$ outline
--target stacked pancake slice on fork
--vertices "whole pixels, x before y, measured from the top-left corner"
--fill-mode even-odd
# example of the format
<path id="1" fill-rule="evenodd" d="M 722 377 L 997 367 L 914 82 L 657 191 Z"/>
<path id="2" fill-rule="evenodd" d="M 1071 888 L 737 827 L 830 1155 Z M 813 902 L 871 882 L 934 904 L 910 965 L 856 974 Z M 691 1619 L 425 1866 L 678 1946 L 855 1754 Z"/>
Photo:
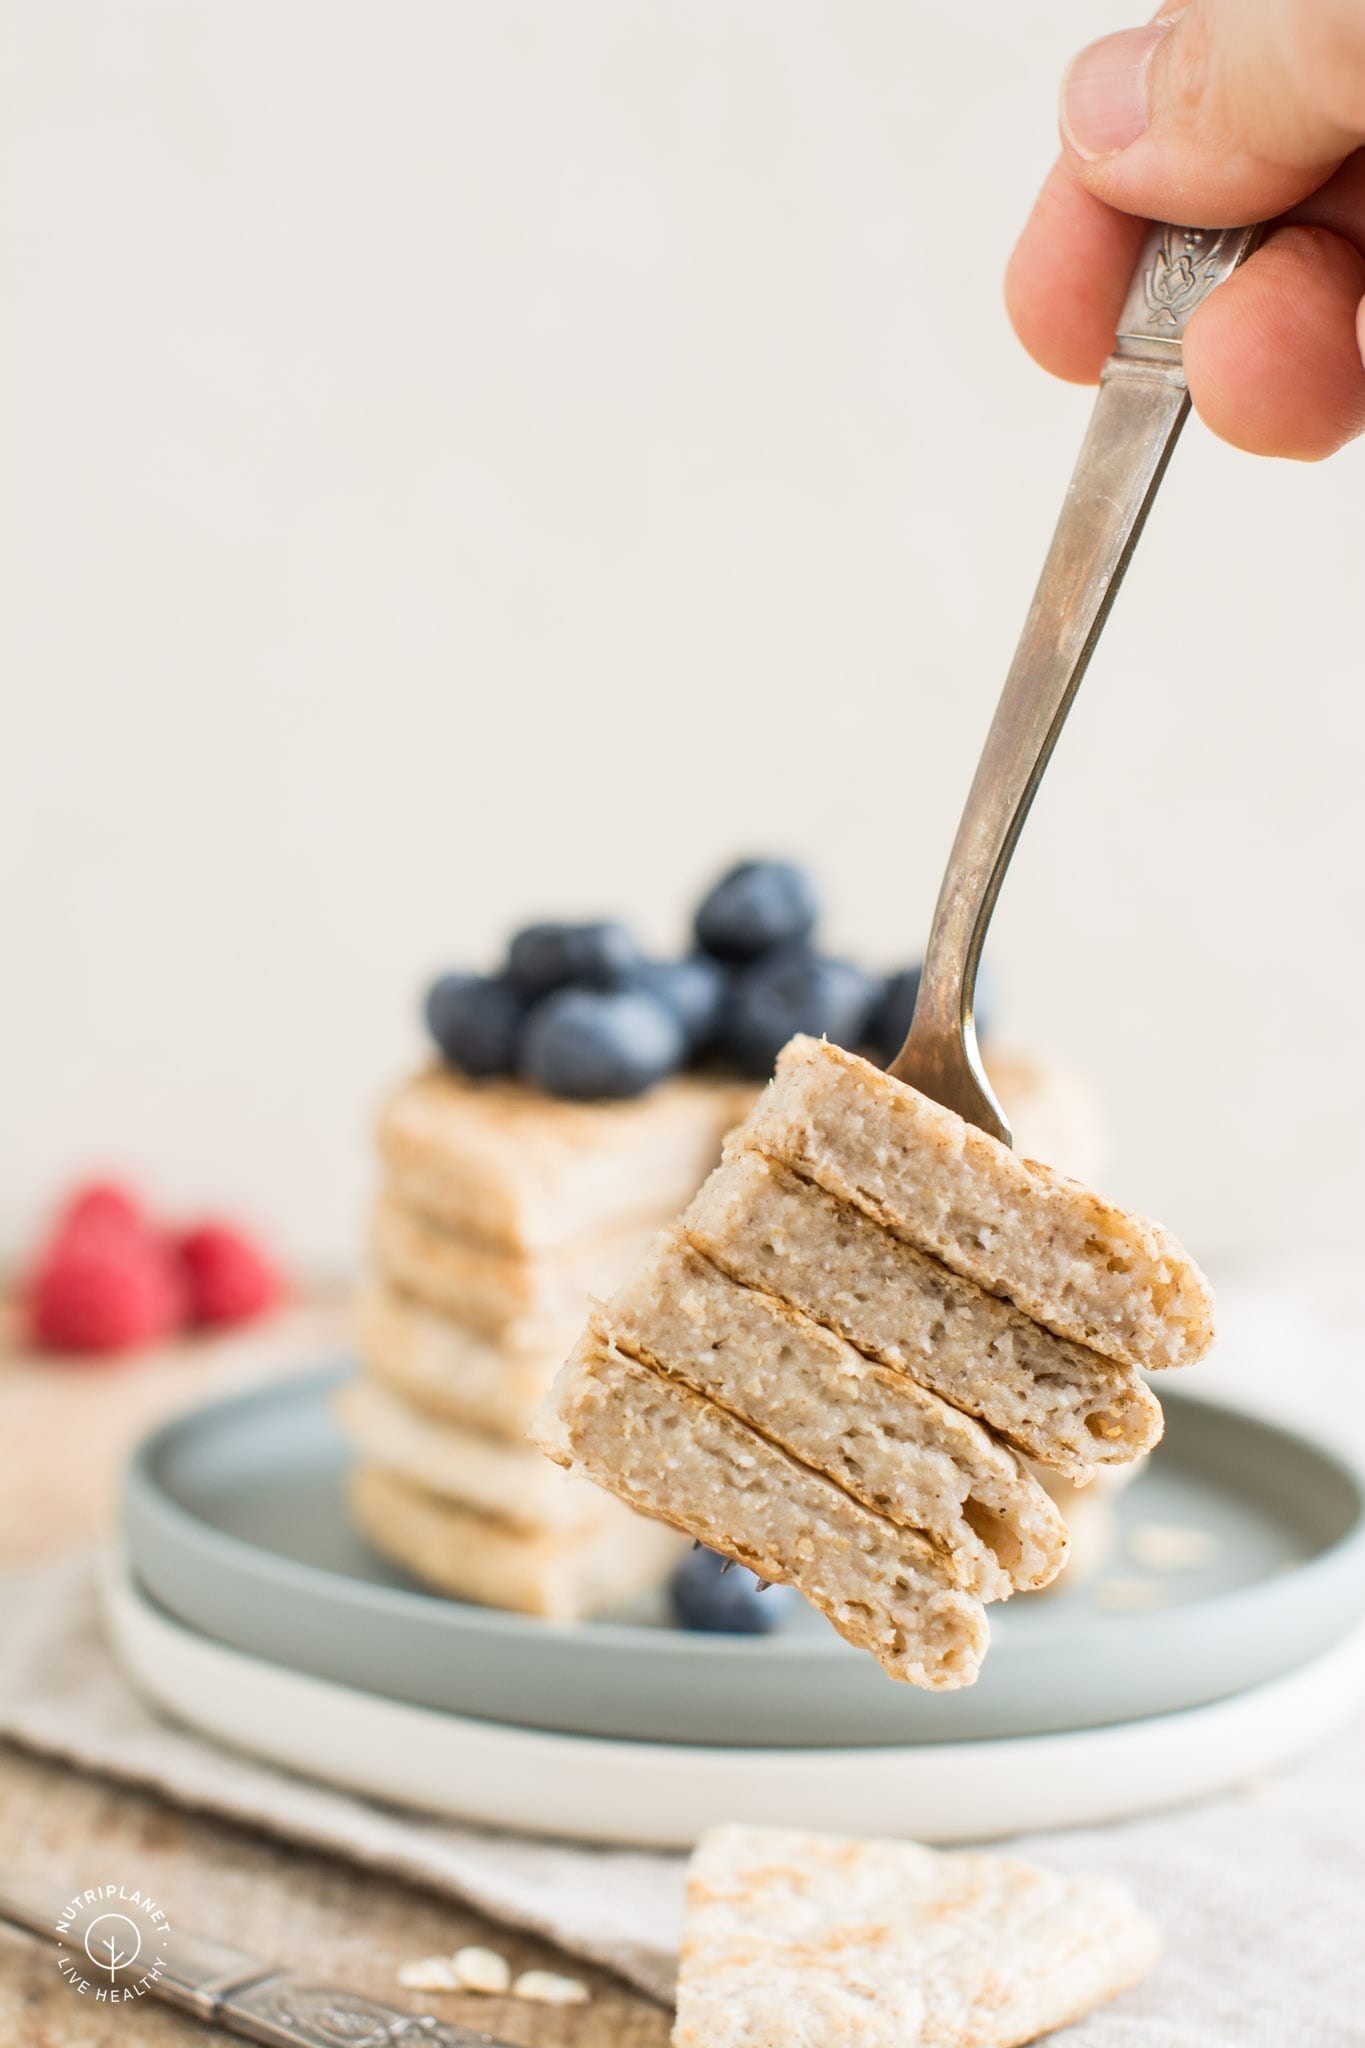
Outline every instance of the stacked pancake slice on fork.
<path id="1" fill-rule="evenodd" d="M 551 1458 L 774 1580 L 792 1581 L 850 1642 L 868 1648 L 894 1677 L 935 1690 L 972 1682 L 989 1641 L 984 1604 L 1048 1582 L 1066 1561 L 1066 1532 L 1058 1510 L 1017 1453 L 1080 1483 L 1147 1450 L 1161 1434 L 1161 1411 L 1138 1371 L 1192 1362 L 1212 1343 L 1211 1296 L 1197 1268 L 1168 1234 L 1009 1149 L 860 1057 L 799 1037 L 699 1195 L 592 1320 L 549 1394 L 536 1434 Z"/>

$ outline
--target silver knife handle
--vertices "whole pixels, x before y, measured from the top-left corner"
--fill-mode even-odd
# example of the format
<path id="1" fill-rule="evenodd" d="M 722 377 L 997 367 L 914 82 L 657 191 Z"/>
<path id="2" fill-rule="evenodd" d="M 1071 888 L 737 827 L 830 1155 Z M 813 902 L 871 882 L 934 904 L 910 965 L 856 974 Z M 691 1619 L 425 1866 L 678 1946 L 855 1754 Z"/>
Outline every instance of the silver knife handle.
<path id="1" fill-rule="evenodd" d="M 148 1952 L 132 1968 L 141 1968 L 150 1995 L 213 2025 L 274 2048 L 511 2048 L 486 2032 L 426 2016 L 417 2016 L 336 1987 L 322 1985 L 224 1943 L 167 1926 L 154 1960 Z M 105 1902 L 92 1891 L 67 1904 L 52 1886 L 21 1871 L 0 1867 L 0 1918 L 54 1943 L 78 1949 L 90 1920 Z"/>
<path id="2" fill-rule="evenodd" d="M 414 2016 L 377 2001 L 289 1973 L 281 1973 L 262 1980 L 222 2000 L 215 2015 L 217 2023 L 251 2040 L 278 2048 L 508 2048 L 487 2033 L 426 2016 Z"/>
<path id="3" fill-rule="evenodd" d="M 998 894 L 1031 804 L 1143 526 L 1190 405 L 1180 346 L 1189 318 L 1199 303 L 1252 251 L 1260 229 L 1205 231 L 1158 225 L 1151 229 L 1138 262 L 1068 492 L 968 797 L 936 907 L 911 1029 L 890 1071 L 1002 1141 L 1012 1143 L 1010 1128 L 982 1066 L 972 1014 L 982 946 Z"/>

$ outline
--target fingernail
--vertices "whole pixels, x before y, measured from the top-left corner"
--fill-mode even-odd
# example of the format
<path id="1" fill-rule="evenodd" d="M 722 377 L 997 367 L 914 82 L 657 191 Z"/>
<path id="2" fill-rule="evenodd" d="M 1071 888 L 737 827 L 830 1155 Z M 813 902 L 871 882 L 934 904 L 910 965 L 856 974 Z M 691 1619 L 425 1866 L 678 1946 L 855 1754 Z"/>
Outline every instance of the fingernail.
<path id="1" fill-rule="evenodd" d="M 1081 157 L 1091 160 L 1117 153 L 1132 144 L 1148 128 L 1150 116 L 1146 92 L 1151 56 L 1168 31 L 1168 24 L 1159 23 L 1107 36 L 1083 49 L 1070 65 L 1062 84 L 1060 119 L 1063 137 Z"/>

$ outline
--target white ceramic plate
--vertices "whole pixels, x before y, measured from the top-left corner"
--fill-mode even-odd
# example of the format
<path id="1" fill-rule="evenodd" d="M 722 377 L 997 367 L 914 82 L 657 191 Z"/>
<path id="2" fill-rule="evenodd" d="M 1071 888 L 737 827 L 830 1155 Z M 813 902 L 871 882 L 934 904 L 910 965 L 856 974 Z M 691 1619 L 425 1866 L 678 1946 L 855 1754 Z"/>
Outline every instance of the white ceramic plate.
<path id="1" fill-rule="evenodd" d="M 569 1736 L 476 1720 L 366 1693 L 249 1657 L 171 1620 L 134 1582 L 124 1561 L 114 1560 L 103 1580 L 107 1615 L 120 1656 L 140 1687 L 174 1715 L 227 1742 L 299 1773 L 428 1814 L 570 1838 L 669 1847 L 688 1847 L 702 1829 L 726 1820 L 955 1842 L 1116 1819 L 1216 1792 L 1288 1761 L 1346 1724 L 1365 1698 L 1365 1627 L 1292 1674 L 1207 1706 L 1121 1725 L 1021 1738 L 845 1749 L 743 1749 Z"/>

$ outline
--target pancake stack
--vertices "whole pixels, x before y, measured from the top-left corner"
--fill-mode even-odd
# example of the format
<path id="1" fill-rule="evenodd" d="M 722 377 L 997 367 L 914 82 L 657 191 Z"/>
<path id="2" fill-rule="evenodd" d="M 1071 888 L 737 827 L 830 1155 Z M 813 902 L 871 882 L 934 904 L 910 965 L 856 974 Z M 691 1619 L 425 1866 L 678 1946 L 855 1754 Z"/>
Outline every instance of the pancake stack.
<path id="1" fill-rule="evenodd" d="M 337 1412 L 359 1455 L 349 1486 L 353 1518 L 378 1550 L 446 1594 L 563 1620 L 601 1611 L 662 1580 L 682 1547 L 676 1535 L 595 1488 L 554 1469 L 527 1441 L 528 1428 L 594 1297 L 610 1294 L 666 1218 L 688 1201 L 719 1157 L 722 1138 L 754 1102 L 753 1085 L 696 1074 L 679 1075 L 632 1102 L 559 1101 L 517 1080 L 473 1081 L 444 1066 L 409 1080 L 384 1107 L 377 1134 L 383 1176 L 373 1221 L 373 1270 L 357 1319 L 365 1375 L 339 1395 Z"/>
<path id="2" fill-rule="evenodd" d="M 985 1603 L 1048 1582 L 1066 1561 L 1062 1516 L 1021 1457 L 1078 1484 L 1144 1453 L 1161 1435 L 1161 1410 L 1138 1371 L 1195 1361 L 1212 1343 L 1212 1306 L 1205 1280 L 1172 1237 L 1001 1144 L 855 1054 L 800 1036 L 782 1054 L 776 1076 L 681 1219 L 659 1236 L 625 1285 L 589 1322 L 537 1421 L 537 1437 L 552 1459 L 773 1580 L 793 1582 L 849 1640 L 870 1650 L 894 1677 L 934 1690 L 971 1683 L 988 1645 Z"/>

